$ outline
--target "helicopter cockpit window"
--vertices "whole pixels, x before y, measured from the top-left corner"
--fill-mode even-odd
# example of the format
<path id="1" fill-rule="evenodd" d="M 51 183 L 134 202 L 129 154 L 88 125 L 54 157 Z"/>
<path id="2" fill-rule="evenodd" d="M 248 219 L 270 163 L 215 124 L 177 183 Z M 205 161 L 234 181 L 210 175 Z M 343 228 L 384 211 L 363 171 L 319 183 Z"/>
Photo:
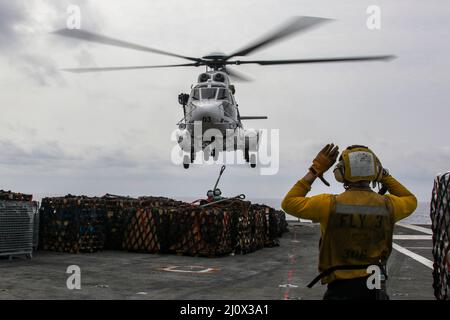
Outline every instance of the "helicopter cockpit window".
<path id="1" fill-rule="evenodd" d="M 201 91 L 201 98 L 204 99 L 214 99 L 216 98 L 217 88 L 202 88 Z"/>
<path id="2" fill-rule="evenodd" d="M 218 93 L 217 100 L 229 100 L 227 101 L 231 100 L 229 98 L 229 94 L 227 89 L 221 88 L 223 89 L 219 89 Z"/>
<path id="3" fill-rule="evenodd" d="M 194 89 L 192 93 L 192 99 L 195 100 L 199 100 L 200 98 L 199 89 Z"/>

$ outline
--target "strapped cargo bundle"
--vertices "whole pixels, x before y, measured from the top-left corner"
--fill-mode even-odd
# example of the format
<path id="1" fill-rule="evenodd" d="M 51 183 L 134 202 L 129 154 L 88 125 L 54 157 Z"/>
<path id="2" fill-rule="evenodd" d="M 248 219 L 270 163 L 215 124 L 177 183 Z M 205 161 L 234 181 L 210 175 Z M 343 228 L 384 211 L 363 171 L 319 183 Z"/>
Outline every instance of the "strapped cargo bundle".
<path id="1" fill-rule="evenodd" d="M 126 228 L 130 221 L 133 211 L 137 204 L 138 200 L 133 198 L 107 194 L 103 197 L 96 200 L 101 203 L 105 208 L 105 216 L 104 220 L 105 226 L 104 230 L 105 236 L 104 249 L 109 250 L 122 250 L 123 246 L 124 236 Z"/>
<path id="2" fill-rule="evenodd" d="M 203 207 L 163 197 L 141 197 L 137 199 L 110 195 L 99 198 L 92 198 L 67 196 L 63 198 L 47 198 L 43 200 L 41 211 L 42 226 L 41 231 L 43 239 L 41 249 L 68 252 L 91 252 L 103 249 L 124 250 L 136 252 L 157 253 L 173 253 L 194 256 L 219 256 L 235 253 L 249 253 L 267 246 L 278 245 L 276 238 L 280 236 L 279 227 L 280 213 L 271 208 L 261 205 L 253 205 L 249 202 L 236 199 L 223 200 L 219 203 L 213 203 L 207 207 Z M 86 239 L 98 239 L 87 243 Z M 81 208 L 91 208 L 92 210 L 81 210 Z"/>
<path id="3" fill-rule="evenodd" d="M 232 222 L 232 212 L 228 209 L 220 210 L 217 208 L 211 207 L 202 209 L 196 206 L 185 206 L 175 209 L 171 209 L 164 216 L 167 218 L 165 226 L 167 227 L 166 240 L 168 251 L 173 253 L 194 256 L 219 256 L 231 253 L 233 249 L 232 239 L 230 234 Z"/>
<path id="4" fill-rule="evenodd" d="M 128 211 L 129 216 L 129 220 L 124 226 L 123 243 L 122 248 L 129 251 L 153 253 L 164 253 L 168 252 L 168 245 L 165 239 L 167 236 L 167 223 L 166 210 L 170 208 L 175 208 L 187 205 L 183 202 L 164 197 L 148 197 L 139 197 L 137 202 L 134 203 L 134 207 Z"/>
<path id="5" fill-rule="evenodd" d="M 430 209 L 430 214 L 432 223 L 433 237 L 433 250 L 432 250 L 434 259 L 433 282 L 434 293 L 436 298 L 440 300 L 449 300 L 450 278 L 450 254 L 449 250 L 450 246 L 450 172 L 436 177 L 434 182 L 434 186 L 432 194 L 432 199 Z"/>
<path id="6" fill-rule="evenodd" d="M 135 252 L 158 253 L 161 252 L 161 245 L 160 240 L 161 236 L 160 231 L 160 217 L 156 209 L 155 211 L 147 208 L 140 208 L 136 210 L 132 209 L 131 217 L 129 222 L 125 227 L 122 249 Z"/>
<path id="7" fill-rule="evenodd" d="M 260 244 L 263 240 L 263 247 L 273 247 L 279 245 L 278 239 L 283 234 L 277 231 L 280 229 L 279 225 L 279 212 L 273 208 L 265 205 L 257 204 L 252 204 L 251 209 L 258 214 L 254 217 L 257 220 L 255 228 L 264 230 L 264 237 L 259 238 L 259 241 L 256 242 Z"/>
<path id="8" fill-rule="evenodd" d="M 40 211 L 40 220 L 41 224 L 40 233 L 40 248 L 52 251 L 73 253 L 86 252 L 95 252 L 103 249 L 105 240 L 104 220 L 105 218 L 105 207 L 98 202 L 98 198 L 76 197 L 69 195 L 62 198 L 43 198 Z"/>

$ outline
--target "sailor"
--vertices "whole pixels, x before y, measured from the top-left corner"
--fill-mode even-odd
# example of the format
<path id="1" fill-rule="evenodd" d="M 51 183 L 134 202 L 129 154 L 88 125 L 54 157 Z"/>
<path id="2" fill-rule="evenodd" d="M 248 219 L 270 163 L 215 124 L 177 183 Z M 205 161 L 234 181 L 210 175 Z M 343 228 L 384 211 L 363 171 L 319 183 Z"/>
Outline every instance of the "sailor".
<path id="1" fill-rule="evenodd" d="M 295 184 L 282 201 L 282 207 L 284 211 L 294 216 L 320 223 L 321 231 L 319 262 L 319 276 L 310 283 L 309 288 L 321 279 L 322 284 L 327 284 L 327 290 L 323 299 L 389 299 L 385 291 L 386 267 L 387 261 L 392 249 L 392 237 L 395 222 L 407 217 L 417 208 L 417 198 L 384 169 L 376 155 L 367 147 L 359 145 L 352 145 L 343 151 L 334 169 L 334 175 L 337 181 L 343 184 L 345 191 L 339 195 L 321 194 L 310 197 L 306 197 L 317 177 L 329 185 L 322 176 L 335 163 L 339 153 L 338 147 L 328 143 L 317 155 L 306 175 Z M 374 187 L 377 182 L 383 186 L 384 192 L 389 191 L 387 195 L 374 192 L 370 186 Z M 372 277 L 376 270 L 380 271 L 379 279 L 372 282 Z"/>

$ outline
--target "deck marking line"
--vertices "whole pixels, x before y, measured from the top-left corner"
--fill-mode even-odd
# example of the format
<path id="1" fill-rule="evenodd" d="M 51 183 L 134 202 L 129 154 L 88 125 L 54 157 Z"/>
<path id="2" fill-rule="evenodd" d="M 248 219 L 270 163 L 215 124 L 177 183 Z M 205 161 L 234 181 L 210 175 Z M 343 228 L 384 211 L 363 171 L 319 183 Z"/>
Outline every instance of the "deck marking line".
<path id="1" fill-rule="evenodd" d="M 299 286 L 295 285 L 288 283 L 289 284 L 285 284 L 279 285 L 279 287 L 286 288 L 296 288 Z"/>
<path id="2" fill-rule="evenodd" d="M 169 272 L 188 273 L 195 273 L 199 274 L 210 273 L 220 271 L 220 269 L 216 268 L 207 267 L 195 266 L 188 266 L 189 270 L 183 269 L 178 269 L 183 267 L 178 266 L 168 266 L 170 267 L 165 267 L 160 269 L 160 270 Z M 199 270 L 194 270 L 194 269 L 198 269 Z"/>
<path id="3" fill-rule="evenodd" d="M 284 300 L 289 300 L 289 292 L 291 287 L 298 287 L 296 286 L 291 284 L 292 282 L 294 270 L 293 267 L 294 266 L 296 261 L 294 251 L 293 244 L 301 242 L 297 240 L 297 231 L 298 230 L 294 229 L 294 240 L 291 241 L 291 249 L 289 254 L 288 252 L 288 262 L 290 266 L 290 268 L 288 271 L 287 280 L 287 284 L 285 285 L 281 285 L 278 287 L 285 287 L 284 297 Z"/>
<path id="4" fill-rule="evenodd" d="M 430 235 L 393 235 L 393 240 L 432 240 L 432 236 Z"/>
<path id="5" fill-rule="evenodd" d="M 433 262 L 409 250 L 395 243 L 392 244 L 393 249 L 397 250 L 399 252 L 404 254 L 409 257 L 426 266 L 431 269 L 433 269 Z"/>
<path id="6" fill-rule="evenodd" d="M 431 229 L 426 228 L 414 225 L 398 223 L 396 223 L 396 225 L 401 227 L 408 228 L 412 230 L 418 231 L 427 234 L 432 235 L 433 233 Z"/>

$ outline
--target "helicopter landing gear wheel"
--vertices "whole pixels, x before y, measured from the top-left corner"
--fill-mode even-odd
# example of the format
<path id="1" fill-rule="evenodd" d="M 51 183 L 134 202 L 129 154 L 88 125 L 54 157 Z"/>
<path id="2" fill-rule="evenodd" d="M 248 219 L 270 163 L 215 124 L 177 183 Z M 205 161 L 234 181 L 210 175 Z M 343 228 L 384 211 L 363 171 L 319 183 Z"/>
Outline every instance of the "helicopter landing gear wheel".
<path id="1" fill-rule="evenodd" d="M 249 162 L 250 158 L 249 154 L 249 150 L 247 147 L 244 151 L 244 158 L 246 162 Z"/>
<path id="2" fill-rule="evenodd" d="M 250 163 L 251 168 L 255 168 L 256 167 L 257 157 L 256 159 L 256 154 L 251 154 L 250 157 L 249 161 Z"/>
<path id="3" fill-rule="evenodd" d="M 247 137 L 245 137 L 244 152 L 244 158 L 247 163 L 248 163 L 250 158 L 249 153 L 249 138 Z"/>
<path id="4" fill-rule="evenodd" d="M 213 156 L 214 161 L 217 161 L 219 157 L 219 151 L 218 153 L 216 149 L 213 149 L 211 153 L 212 158 Z"/>
<path id="5" fill-rule="evenodd" d="M 188 169 L 191 162 L 191 158 L 190 160 L 189 155 L 185 154 L 183 158 L 183 165 L 184 169 Z"/>
<path id="6" fill-rule="evenodd" d="M 194 149 L 192 146 L 190 154 L 190 163 L 192 163 L 196 160 L 195 159 L 196 154 Z"/>

